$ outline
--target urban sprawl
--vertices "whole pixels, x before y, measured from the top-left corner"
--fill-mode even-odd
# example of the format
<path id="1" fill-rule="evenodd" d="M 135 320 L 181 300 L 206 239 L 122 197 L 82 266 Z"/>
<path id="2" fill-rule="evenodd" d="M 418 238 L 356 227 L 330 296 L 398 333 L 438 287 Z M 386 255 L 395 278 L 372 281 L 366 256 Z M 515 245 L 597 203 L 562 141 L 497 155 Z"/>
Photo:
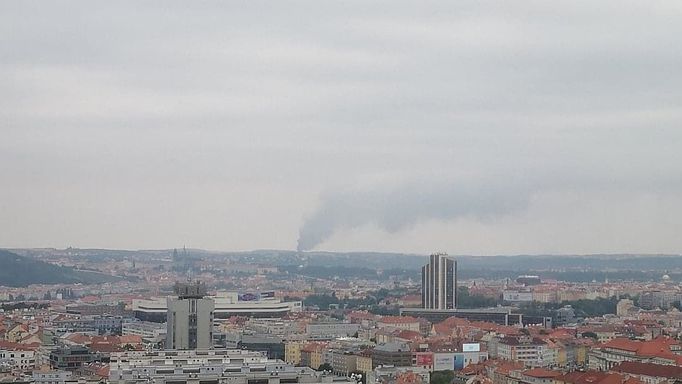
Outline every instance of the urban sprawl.
<path id="1" fill-rule="evenodd" d="M 140 384 L 278 384 L 294 383 L 473 384 L 653 384 L 682 382 L 682 314 L 679 310 L 682 291 L 678 277 L 663 271 L 653 278 L 632 279 L 623 271 L 609 272 L 604 278 L 568 281 L 555 277 L 566 270 L 532 270 L 512 276 L 479 276 L 468 270 L 467 259 L 440 254 L 415 257 L 422 269 L 385 264 L 377 269 L 360 261 L 328 266 L 311 264 L 311 257 L 295 253 L 283 256 L 272 250 L 266 257 L 208 255 L 185 249 L 149 252 L 142 254 L 48 249 L 44 250 L 11 250 L 19 257 L 35 258 L 68 270 L 111 277 L 105 281 L 0 286 L 0 381 L 45 384 L 89 383 Z"/>

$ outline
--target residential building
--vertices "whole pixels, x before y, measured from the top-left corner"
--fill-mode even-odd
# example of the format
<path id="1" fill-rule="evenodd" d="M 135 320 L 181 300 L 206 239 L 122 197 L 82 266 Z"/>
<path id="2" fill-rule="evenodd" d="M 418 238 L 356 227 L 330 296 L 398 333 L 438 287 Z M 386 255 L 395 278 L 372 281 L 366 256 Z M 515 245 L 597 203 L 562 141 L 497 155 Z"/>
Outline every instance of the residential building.
<path id="1" fill-rule="evenodd" d="M 682 355 L 679 354 L 682 348 L 676 340 L 668 338 L 661 337 L 648 341 L 639 341 L 622 338 L 618 338 L 608 341 L 597 348 L 593 348 L 588 355 L 589 368 L 597 370 L 606 371 L 623 362 L 627 361 L 631 361 L 664 365 L 682 365 Z"/>
<path id="2" fill-rule="evenodd" d="M 205 350 L 159 351 L 153 352 L 137 351 L 112 354 L 110 364 L 109 383 L 114 384 L 188 384 L 192 383 L 233 384 L 269 384 L 349 382 L 349 379 L 330 376 L 306 367 L 295 367 L 280 360 L 269 359 L 260 353 L 242 350 Z"/>
<path id="3" fill-rule="evenodd" d="M 40 371 L 34 371 L 32 374 L 32 380 L 34 384 L 64 384 L 68 382 L 72 382 L 76 381 L 73 377 L 73 372 L 69 371 L 61 370 L 42 370 Z"/>
<path id="4" fill-rule="evenodd" d="M 126 322 L 122 324 L 122 335 L 126 336 L 129 335 L 134 335 L 142 337 L 143 341 L 150 343 L 155 343 L 165 339 L 167 330 L 167 326 L 159 323 L 142 321 Z"/>
<path id="5" fill-rule="evenodd" d="M 419 319 L 409 316 L 385 316 L 377 321 L 377 327 L 382 328 L 396 328 L 398 329 L 419 332 L 421 331 L 420 323 Z"/>
<path id="6" fill-rule="evenodd" d="M 497 345 L 497 356 L 502 359 L 507 360 L 520 362 L 529 367 L 544 367 L 552 365 L 556 363 L 557 357 L 556 350 L 552 348 L 544 341 L 538 338 L 530 336 L 515 336 L 511 337 L 505 337 L 498 340 Z"/>
<path id="7" fill-rule="evenodd" d="M 632 299 L 622 299 L 617 303 L 616 310 L 616 314 L 617 316 L 622 317 L 629 316 L 636 308 Z"/>
<path id="8" fill-rule="evenodd" d="M 338 375 L 342 375 L 347 376 L 356 371 L 357 369 L 357 357 L 354 353 L 350 351 L 346 351 L 338 349 L 331 349 L 331 364 L 333 372 Z"/>
<path id="9" fill-rule="evenodd" d="M 285 362 L 294 365 L 301 365 L 301 348 L 303 345 L 303 341 L 289 341 L 285 343 Z"/>
<path id="10" fill-rule="evenodd" d="M 356 359 L 356 367 L 357 371 L 362 373 L 366 375 L 373 370 L 373 366 L 371 352 L 369 351 L 364 351 L 357 354 Z"/>
<path id="11" fill-rule="evenodd" d="M 360 330 L 360 326 L 361 325 L 347 322 L 322 322 L 318 323 L 306 324 L 306 335 L 309 340 L 331 340 L 340 337 L 346 337 L 355 335 Z"/>
<path id="12" fill-rule="evenodd" d="M 35 352 L 33 349 L 22 347 L 19 345 L 12 348 L 0 348 L 0 364 L 23 371 L 34 369 L 36 366 L 36 359 Z"/>

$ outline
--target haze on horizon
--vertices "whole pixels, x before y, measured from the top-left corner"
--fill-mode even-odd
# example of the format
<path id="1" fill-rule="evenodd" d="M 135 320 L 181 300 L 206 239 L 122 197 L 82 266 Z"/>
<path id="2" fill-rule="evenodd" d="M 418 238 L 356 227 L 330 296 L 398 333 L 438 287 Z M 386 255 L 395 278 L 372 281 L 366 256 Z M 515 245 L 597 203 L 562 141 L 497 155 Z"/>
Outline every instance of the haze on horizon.
<path id="1" fill-rule="evenodd" d="M 0 247 L 92 247 L 137 249 L 170 248 L 180 245 L 216 250 L 281 249 L 366 250 L 426 253 L 439 249 L 453 254 L 618 253 L 680 253 L 682 242 L 682 96 L 681 3 L 677 1 L 638 2 L 608 0 L 597 2 L 580 1 L 460 2 L 438 1 L 256 2 L 55 2 L 9 1 L 0 3 Z"/>

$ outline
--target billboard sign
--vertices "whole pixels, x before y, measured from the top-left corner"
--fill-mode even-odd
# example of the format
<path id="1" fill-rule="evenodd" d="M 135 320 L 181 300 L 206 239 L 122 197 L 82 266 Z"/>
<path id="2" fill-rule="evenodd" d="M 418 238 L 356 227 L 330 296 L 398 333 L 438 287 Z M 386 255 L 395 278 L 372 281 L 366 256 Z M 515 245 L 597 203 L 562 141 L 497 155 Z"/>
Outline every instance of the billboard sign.
<path id="1" fill-rule="evenodd" d="M 480 352 L 480 344 L 478 343 L 465 343 L 463 344 L 462 345 L 462 351 L 465 352 Z"/>
<path id="2" fill-rule="evenodd" d="M 425 367 L 429 367 L 433 366 L 433 353 L 429 352 L 417 352 L 416 355 L 416 366 Z"/>
<path id="3" fill-rule="evenodd" d="M 241 301 L 256 301 L 260 299 L 260 294 L 256 293 L 240 293 L 238 296 L 238 300 Z"/>
<path id="4" fill-rule="evenodd" d="M 433 368 L 435 371 L 446 370 L 453 370 L 455 366 L 455 353 L 434 353 L 434 361 Z"/>

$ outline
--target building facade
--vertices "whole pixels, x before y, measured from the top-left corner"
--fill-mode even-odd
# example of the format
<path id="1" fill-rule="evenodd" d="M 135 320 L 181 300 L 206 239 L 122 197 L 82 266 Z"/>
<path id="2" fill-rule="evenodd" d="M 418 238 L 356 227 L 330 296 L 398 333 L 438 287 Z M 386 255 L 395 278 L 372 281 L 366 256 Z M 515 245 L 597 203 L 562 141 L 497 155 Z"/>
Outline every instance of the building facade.
<path id="1" fill-rule="evenodd" d="M 422 308 L 429 309 L 453 309 L 457 308 L 457 261 L 445 254 L 439 253 L 430 255 L 429 263 L 423 266 L 421 271 L 422 277 Z"/>
<path id="2" fill-rule="evenodd" d="M 339 378 L 319 372 L 306 367 L 295 367 L 280 360 L 269 359 L 262 354 L 254 351 L 236 350 L 188 350 L 186 351 L 135 351 L 112 354 L 109 375 L 109 383 L 116 384 L 259 384 L 312 383 L 351 382 L 346 378 Z"/>
<path id="3" fill-rule="evenodd" d="M 206 349 L 212 347 L 214 306 L 213 299 L 205 298 L 206 292 L 205 285 L 200 283 L 190 284 L 182 284 L 178 283 L 175 287 L 175 293 L 179 296 L 167 299 L 168 313 L 166 344 L 166 349 L 178 349 L 182 350 L 193 349 Z"/>

